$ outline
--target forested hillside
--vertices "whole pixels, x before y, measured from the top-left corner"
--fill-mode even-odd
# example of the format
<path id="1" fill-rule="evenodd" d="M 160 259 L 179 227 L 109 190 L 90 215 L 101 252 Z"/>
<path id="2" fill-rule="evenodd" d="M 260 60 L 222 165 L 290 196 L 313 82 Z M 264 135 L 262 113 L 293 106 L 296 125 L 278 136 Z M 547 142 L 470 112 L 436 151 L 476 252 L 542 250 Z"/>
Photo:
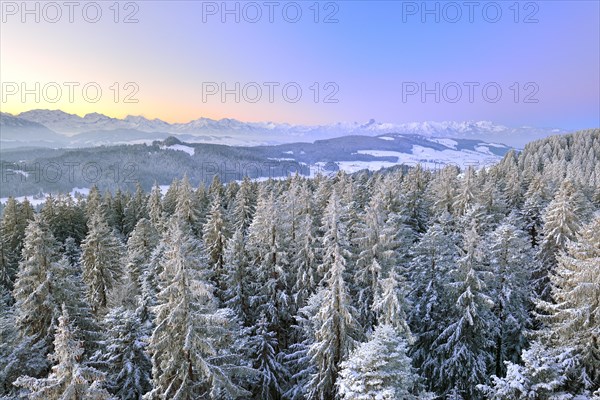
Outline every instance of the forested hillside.
<path id="1" fill-rule="evenodd" d="M 6 399 L 304 399 L 600 399 L 600 129 L 531 142 L 521 153 L 510 151 L 498 165 L 483 169 L 447 167 L 433 172 L 420 167 L 307 178 L 300 176 L 278 181 L 221 183 L 218 178 L 206 187 L 187 177 L 173 182 L 164 197 L 157 185 L 150 191 L 103 193 L 93 188 L 88 197 L 76 200 L 64 195 L 49 197 L 39 213 L 28 203 L 8 199 L 1 221 L 0 276 L 0 396 Z"/>

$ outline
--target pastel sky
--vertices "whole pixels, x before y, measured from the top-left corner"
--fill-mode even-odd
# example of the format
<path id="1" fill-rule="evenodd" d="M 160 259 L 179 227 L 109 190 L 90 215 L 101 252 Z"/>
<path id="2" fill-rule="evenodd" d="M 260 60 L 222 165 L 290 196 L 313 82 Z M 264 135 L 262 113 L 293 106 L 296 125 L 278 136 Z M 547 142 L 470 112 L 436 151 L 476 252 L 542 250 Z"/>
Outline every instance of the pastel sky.
<path id="1" fill-rule="evenodd" d="M 200 117 L 313 124 L 375 120 L 398 123 L 431 120 L 489 120 L 511 126 L 527 125 L 571 129 L 600 127 L 600 1 L 411 2 L 401 1 L 345 1 L 253 2 L 149 1 L 127 2 L 79 2 L 69 23 L 69 8 L 57 2 L 59 8 L 45 6 L 46 2 L 27 2 L 28 15 L 20 2 L 2 1 L 0 36 L 0 80 L 2 84 L 1 111 L 15 113 L 38 108 L 59 109 L 81 115 L 94 111 L 112 116 L 141 115 L 173 122 L 186 122 Z M 103 91 L 97 102 L 91 102 L 96 93 L 93 84 L 84 98 L 81 87 L 91 82 Z M 64 82 L 75 82 L 72 103 Z M 126 103 L 124 99 L 137 88 L 136 103 Z M 223 99 L 220 92 L 222 83 L 233 92 Z M 224 9 L 239 10 L 239 23 L 234 13 L 224 13 Z M 136 23 L 122 22 L 132 12 Z M 274 82 L 272 103 L 267 82 Z M 239 103 L 235 98 L 235 83 L 239 82 Z M 23 87 L 38 93 L 23 96 Z M 258 85 L 263 93 L 255 103 Z M 211 95 L 207 88 L 220 91 Z M 423 99 L 421 89 L 429 90 Z M 97 7 L 103 15 L 96 17 Z"/>

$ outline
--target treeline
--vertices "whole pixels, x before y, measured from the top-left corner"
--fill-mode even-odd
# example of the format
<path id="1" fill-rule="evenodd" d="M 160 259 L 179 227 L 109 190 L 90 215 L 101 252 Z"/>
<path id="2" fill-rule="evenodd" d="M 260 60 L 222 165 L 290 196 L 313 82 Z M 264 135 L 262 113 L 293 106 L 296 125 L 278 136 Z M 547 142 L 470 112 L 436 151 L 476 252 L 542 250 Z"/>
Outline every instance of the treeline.
<path id="1" fill-rule="evenodd" d="M 600 386 L 600 130 L 532 142 L 521 154 L 510 152 L 499 165 L 483 170 L 448 168 L 434 172 L 417 168 L 308 179 L 298 176 L 281 181 L 222 183 L 216 177 L 210 185 L 194 187 L 187 177 L 174 181 L 164 196 L 157 185 L 148 194 L 139 186 L 135 193 L 91 191 L 87 198 L 49 197 L 38 213 L 27 203 L 8 199 L 1 222 L 0 389 L 5 398 L 74 399 L 230 399 L 572 399 L 599 398 Z"/>

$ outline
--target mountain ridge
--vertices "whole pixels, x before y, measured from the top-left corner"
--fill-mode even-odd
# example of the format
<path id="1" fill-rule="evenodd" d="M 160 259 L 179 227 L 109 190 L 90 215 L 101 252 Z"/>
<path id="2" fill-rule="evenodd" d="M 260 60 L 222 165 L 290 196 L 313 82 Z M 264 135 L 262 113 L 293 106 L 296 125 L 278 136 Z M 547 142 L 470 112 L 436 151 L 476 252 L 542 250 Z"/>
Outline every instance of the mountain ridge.
<path id="1" fill-rule="evenodd" d="M 469 138 L 487 141 L 499 141 L 513 147 L 521 148 L 528 142 L 556 134 L 564 134 L 570 131 L 558 128 L 542 128 L 525 126 L 517 127 L 510 127 L 490 121 L 432 121 L 401 123 L 402 124 L 381 122 L 372 119 L 365 123 L 353 122 L 343 122 L 321 125 L 298 125 L 286 123 L 264 122 L 244 122 L 229 117 L 218 120 L 202 117 L 183 123 L 169 123 L 157 118 L 152 119 L 142 116 L 129 115 L 121 119 L 111 117 L 98 113 L 89 113 L 82 117 L 59 110 L 30 110 L 17 115 L 7 114 L 13 117 L 40 124 L 57 133 L 67 137 L 74 137 L 81 133 L 92 132 L 113 131 L 123 129 L 151 133 L 165 133 L 173 135 L 182 135 L 201 136 L 200 140 L 205 140 L 210 143 L 216 143 L 234 145 L 255 145 L 288 143 L 300 141 L 311 142 L 321 139 L 326 139 L 354 134 L 373 136 L 386 133 L 416 134 L 428 137 Z"/>

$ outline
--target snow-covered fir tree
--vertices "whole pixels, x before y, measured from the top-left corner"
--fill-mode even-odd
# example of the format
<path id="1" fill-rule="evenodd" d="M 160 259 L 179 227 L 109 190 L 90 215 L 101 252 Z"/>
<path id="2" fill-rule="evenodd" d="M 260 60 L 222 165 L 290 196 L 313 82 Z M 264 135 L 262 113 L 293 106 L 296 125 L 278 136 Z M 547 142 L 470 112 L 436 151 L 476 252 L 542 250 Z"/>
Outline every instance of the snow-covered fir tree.
<path id="1" fill-rule="evenodd" d="M 226 289 L 224 293 L 225 303 L 237 316 L 242 323 L 247 327 L 251 325 L 253 313 L 251 309 L 250 300 L 255 288 L 253 286 L 251 280 L 252 274 L 247 253 L 245 249 L 245 241 L 242 228 L 238 228 L 231 239 L 229 239 L 225 252 L 225 266 L 226 272 L 225 277 Z"/>
<path id="2" fill-rule="evenodd" d="M 417 386 L 418 376 L 413 369 L 410 358 L 407 354 L 407 341 L 390 325 L 383 324 L 377 326 L 368 341 L 359 345 L 349 356 L 348 360 L 341 363 L 339 377 L 336 383 L 340 399 L 364 400 L 379 399 L 385 400 L 400 399 L 410 400 L 423 398 L 414 393 Z"/>
<path id="3" fill-rule="evenodd" d="M 277 352 L 278 345 L 275 333 L 269 330 L 269 323 L 263 315 L 259 320 L 253 329 L 253 333 L 248 345 L 251 349 L 251 353 L 253 360 L 253 366 L 258 372 L 258 378 L 254 386 L 255 398 L 262 400 L 274 400 L 282 398 L 284 387 L 282 384 L 286 381 L 289 373 L 281 362 L 281 358 Z"/>
<path id="4" fill-rule="evenodd" d="M 573 399 L 573 393 L 568 392 L 563 389 L 573 369 L 571 349 L 564 349 L 568 351 L 557 351 L 546 347 L 538 341 L 534 341 L 529 349 L 524 351 L 522 355 L 522 361 L 523 365 L 507 362 L 507 372 L 504 378 L 493 376 L 491 385 L 478 385 L 479 392 L 484 394 L 486 399 L 497 400 L 513 399 L 518 400 L 541 399 L 557 400 L 562 399 Z M 577 399 L 590 399 L 590 397 L 578 397 Z"/>
<path id="5" fill-rule="evenodd" d="M 127 242 L 125 260 L 125 273 L 122 303 L 127 303 L 132 310 L 136 307 L 138 298 L 142 293 L 143 276 L 147 272 L 146 269 L 151 259 L 152 253 L 158 244 L 159 239 L 159 235 L 154 226 L 147 218 L 141 218 L 135 226 Z"/>
<path id="6" fill-rule="evenodd" d="M 251 181 L 246 176 L 241 184 L 234 201 L 234 206 L 232 212 L 233 214 L 231 218 L 234 230 L 240 228 L 245 235 L 253 219 L 255 208 L 255 196 Z"/>
<path id="7" fill-rule="evenodd" d="M 530 318 L 529 314 L 531 307 L 530 300 L 532 296 L 530 281 L 533 258 L 530 245 L 524 233 L 516 227 L 513 215 L 493 231 L 489 239 L 489 258 L 490 268 L 495 278 L 490 282 L 491 296 L 494 303 L 493 311 L 496 317 L 497 327 L 497 332 L 495 348 L 495 376 L 502 376 L 505 371 L 505 361 L 518 362 L 522 351 L 526 344 L 525 332 L 530 328 Z"/>
<path id="8" fill-rule="evenodd" d="M 440 361 L 432 350 L 434 341 L 439 337 L 443 330 L 449 323 L 448 311 L 452 308 L 452 300 L 448 288 L 450 273 L 458 257 L 457 237 L 453 231 L 452 216 L 446 212 L 441 215 L 438 221 L 431 225 L 412 251 L 412 260 L 409 267 L 411 271 L 409 279 L 411 287 L 409 297 L 412 302 L 408 320 L 415 340 L 411 348 L 411 356 L 430 389 L 436 381 L 435 374 Z"/>
<path id="9" fill-rule="evenodd" d="M 219 196 L 215 194 L 212 201 L 206 223 L 204 224 L 202 237 L 207 252 L 209 265 L 214 272 L 213 281 L 217 289 L 219 297 L 221 297 L 221 293 L 225 288 L 224 276 L 225 272 L 225 250 L 229 233 L 225 222 L 224 211 L 222 205 L 223 199 Z"/>
<path id="10" fill-rule="evenodd" d="M 409 307 L 405 297 L 405 290 L 401 287 L 400 276 L 394 270 L 390 270 L 386 278 L 380 280 L 380 284 L 381 288 L 374 300 L 373 306 L 373 310 L 376 314 L 378 323 L 391 326 L 396 330 L 399 335 L 403 335 L 410 343 L 413 339 L 408 325 L 406 312 Z"/>
<path id="11" fill-rule="evenodd" d="M 153 389 L 145 395 L 146 399 L 183 399 L 188 400 L 205 397 L 215 398 L 247 396 L 248 392 L 235 383 L 232 375 L 238 375 L 246 369 L 239 365 L 236 355 L 228 351 L 236 335 L 236 325 L 232 313 L 225 310 L 219 310 L 213 287 L 209 280 L 206 257 L 202 253 L 203 249 L 188 225 L 189 220 L 185 214 L 176 216 L 170 221 L 168 231 L 163 239 L 166 243 L 156 308 L 154 309 L 156 326 L 150 339 L 148 349 L 152 358 Z"/>
<path id="12" fill-rule="evenodd" d="M 200 236 L 201 228 L 201 216 L 198 204 L 198 199 L 186 174 L 180 183 L 177 186 L 177 192 L 176 203 L 174 212 L 177 216 L 188 224 L 194 234 L 198 237 Z"/>
<path id="13" fill-rule="evenodd" d="M 83 279 L 87 286 L 88 290 L 88 299 L 93 312 L 97 314 L 105 311 L 110 297 L 110 292 L 121 279 L 122 273 L 122 269 L 121 265 L 123 254 L 123 247 L 119 239 L 110 229 L 108 225 L 104 220 L 103 215 L 99 210 L 92 215 L 88 224 L 88 233 L 82 244 L 81 264 L 83 271 Z"/>
<path id="14" fill-rule="evenodd" d="M 335 385 L 341 362 L 346 358 L 354 346 L 356 339 L 359 335 L 355 309 L 352 304 L 344 277 L 345 273 L 346 261 L 341 245 L 338 241 L 341 237 L 342 233 L 339 221 L 340 202 L 336 190 L 331 195 L 324 217 L 324 226 L 328 229 L 325 238 L 326 253 L 325 264 L 321 266 L 326 272 L 323 280 L 324 288 L 320 308 L 313 318 L 314 330 L 314 337 L 308 353 L 315 371 L 308 383 L 308 398 L 322 400 L 334 398 L 338 392 Z"/>
<path id="15" fill-rule="evenodd" d="M 84 366 L 80 361 L 84 351 L 82 342 L 76 339 L 75 332 L 76 328 L 71 324 L 67 310 L 64 307 L 59 320 L 54 342 L 54 352 L 49 358 L 57 364 L 52 367 L 52 372 L 45 378 L 38 379 L 27 376 L 21 376 L 14 385 L 27 388 L 27 399 L 52 400 L 77 400 L 82 399 L 109 400 L 116 400 L 103 388 L 104 374 L 93 368 Z"/>
<path id="16" fill-rule="evenodd" d="M 33 219 L 33 211 L 27 199 L 22 203 L 18 203 L 14 198 L 9 197 L 3 210 L 2 219 L 0 226 L 0 254 L 1 258 L 0 282 L 7 290 L 11 290 L 13 286 L 15 277 L 17 273 L 20 256 L 23 246 L 23 242 L 25 235 L 25 230 L 28 224 L 29 220 Z"/>
<path id="17" fill-rule="evenodd" d="M 30 222 L 25 232 L 24 245 L 22 256 L 13 293 L 16 302 L 15 307 L 17 311 L 16 323 L 22 336 L 30 336 L 39 341 L 51 332 L 52 324 L 56 309 L 56 305 L 52 296 L 53 274 L 54 263 L 58 260 L 58 246 L 46 223 L 40 214 L 36 214 L 34 220 Z"/>
<path id="18" fill-rule="evenodd" d="M 547 326 L 542 333 L 543 343 L 561 353 L 572 353 L 571 365 L 575 365 L 572 380 L 567 388 L 574 392 L 584 390 L 592 392 L 600 390 L 600 303 L 600 247 L 600 214 L 596 216 L 590 223 L 583 226 L 575 241 L 568 243 L 565 252 L 558 255 L 558 264 L 550 279 L 552 284 L 551 301 L 539 301 L 538 306 L 543 312 L 541 317 Z"/>
<path id="19" fill-rule="evenodd" d="M 450 296 L 456 296 L 452 302 L 454 306 L 447 311 L 450 315 L 450 324 L 445 326 L 442 332 L 432 345 L 432 351 L 437 357 L 439 363 L 434 368 L 433 377 L 437 391 L 447 394 L 456 389 L 459 394 L 465 398 L 477 398 L 477 392 L 476 385 L 486 382 L 489 376 L 488 369 L 493 360 L 492 347 L 494 343 L 493 339 L 497 334 L 493 328 L 497 325 L 493 314 L 491 310 L 493 303 L 488 294 L 483 268 L 483 259 L 481 238 L 475 230 L 474 223 L 464 232 L 463 245 L 463 256 L 457 261 L 457 265 L 452 274 L 453 278 L 450 284 Z"/>
<path id="20" fill-rule="evenodd" d="M 151 370 L 152 366 L 150 358 L 146 352 L 147 330 L 142 323 L 143 318 L 139 315 L 139 311 L 134 311 L 121 307 L 110 310 L 102 323 L 107 332 L 107 339 L 101 352 L 95 356 L 96 364 L 103 366 L 107 373 L 107 388 L 116 396 L 121 399 L 141 400 L 143 395 L 151 389 Z"/>
<path id="21" fill-rule="evenodd" d="M 155 229 L 160 232 L 162 231 L 163 214 L 162 193 L 159 185 L 155 183 L 152 189 L 148 198 L 148 202 L 146 206 L 148 213 L 148 217 L 150 221 L 153 225 Z"/>
<path id="22" fill-rule="evenodd" d="M 549 276 L 556 265 L 556 256 L 560 251 L 564 251 L 568 241 L 575 239 L 576 234 L 579 230 L 583 220 L 589 215 L 589 211 L 587 201 L 582 195 L 577 187 L 569 181 L 565 180 L 556 194 L 554 198 L 547 207 L 543 215 L 544 226 L 543 227 L 543 237 L 538 252 L 538 257 L 540 264 L 534 275 L 536 292 L 541 299 L 548 300 L 550 293 Z"/>

